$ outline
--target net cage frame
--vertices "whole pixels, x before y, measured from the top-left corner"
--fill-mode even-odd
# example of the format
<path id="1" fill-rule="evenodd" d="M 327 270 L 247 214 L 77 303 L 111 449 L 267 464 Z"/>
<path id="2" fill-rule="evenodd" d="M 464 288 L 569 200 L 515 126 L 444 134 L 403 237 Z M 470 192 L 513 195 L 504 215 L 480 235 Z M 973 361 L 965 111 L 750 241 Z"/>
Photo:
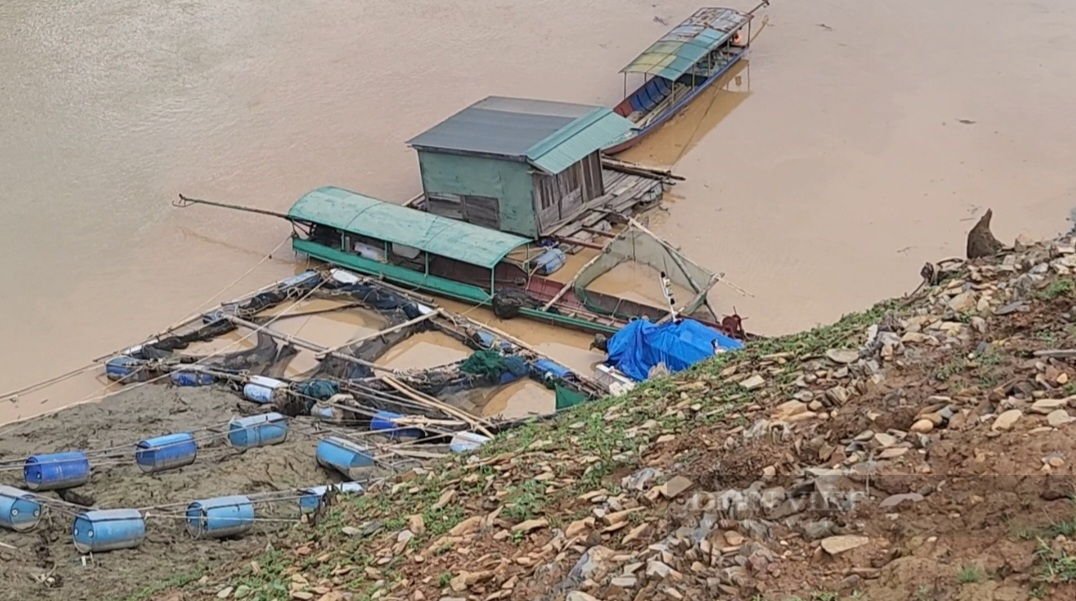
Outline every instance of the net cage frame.
<path id="1" fill-rule="evenodd" d="M 711 318 L 718 319 L 709 303 L 708 293 L 720 280 L 722 275 L 704 268 L 688 258 L 677 249 L 633 219 L 629 219 L 628 226 L 607 243 L 593 262 L 581 269 L 571 284 L 576 295 L 587 310 L 598 314 L 631 319 L 632 315 L 623 315 L 618 312 L 619 306 L 611 311 L 602 308 L 591 302 L 588 287 L 621 264 L 629 262 L 645 265 L 665 274 L 669 281 L 694 294 L 692 298 L 679 307 L 674 307 L 677 314 L 690 316 L 705 306 Z M 666 321 L 670 316 L 659 321 Z"/>

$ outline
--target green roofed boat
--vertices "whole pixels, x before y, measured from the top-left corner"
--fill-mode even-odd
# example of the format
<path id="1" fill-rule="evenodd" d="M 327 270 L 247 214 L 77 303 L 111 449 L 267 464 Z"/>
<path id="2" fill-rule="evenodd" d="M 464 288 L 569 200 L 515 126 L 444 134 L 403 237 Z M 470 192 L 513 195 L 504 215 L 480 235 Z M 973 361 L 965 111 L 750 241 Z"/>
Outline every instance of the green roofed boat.
<path id="1" fill-rule="evenodd" d="M 565 263 L 565 254 L 558 248 L 544 247 L 518 236 L 391 203 L 329 185 L 312 191 L 300 198 L 286 214 L 181 197 L 177 206 L 199 203 L 256 212 L 286 219 L 293 224 L 292 248 L 299 254 L 382 279 L 402 287 L 489 308 L 500 318 L 520 316 L 596 334 L 612 334 L 637 317 L 663 323 L 675 315 L 689 316 L 742 341 L 746 336 L 736 314 L 719 320 L 709 304 L 706 293 L 719 281 L 719 276 L 700 267 L 633 220 L 566 283 L 548 277 Z M 668 280 L 692 292 L 692 298 L 679 307 L 671 297 L 668 306 L 661 307 L 586 289 L 588 285 L 623 262 L 643 263 L 663 272 Z"/>
<path id="2" fill-rule="evenodd" d="M 629 132 L 633 124 L 608 108 L 544 100 L 490 96 L 468 106 L 408 142 L 417 152 L 423 192 L 415 206 L 403 206 L 332 186 L 317 188 L 296 201 L 286 214 L 190 199 L 180 195 L 179 207 L 195 202 L 277 216 L 294 224 L 293 248 L 297 253 L 413 289 L 491 309 L 502 319 L 518 315 L 598 334 L 613 334 L 632 319 L 645 318 L 658 323 L 681 315 L 694 318 L 741 340 L 745 337 L 738 315 L 718 320 L 706 297 L 720 277 L 695 264 L 627 216 L 638 207 L 654 206 L 663 193 L 667 176 L 641 175 L 638 168 L 607 169 L 600 150 L 612 140 Z M 623 262 L 643 263 L 664 274 L 662 285 L 667 300 L 656 304 L 589 290 L 587 286 Z M 568 262 L 564 249 L 589 248 L 601 251 L 567 281 L 549 277 Z M 630 225 L 617 236 L 595 227 L 611 215 L 621 216 Z M 610 239 L 602 246 L 572 236 L 582 231 Z M 676 283 L 687 303 L 678 304 L 670 292 Z"/>

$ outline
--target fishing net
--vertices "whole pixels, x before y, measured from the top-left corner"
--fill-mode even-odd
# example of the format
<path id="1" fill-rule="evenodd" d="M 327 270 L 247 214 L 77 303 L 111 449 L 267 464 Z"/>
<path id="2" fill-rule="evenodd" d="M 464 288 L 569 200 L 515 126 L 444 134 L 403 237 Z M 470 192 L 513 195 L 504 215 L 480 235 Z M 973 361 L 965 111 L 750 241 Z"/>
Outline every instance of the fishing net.
<path id="1" fill-rule="evenodd" d="M 558 411 L 574 406 L 586 401 L 588 397 L 583 393 L 561 385 L 557 383 L 554 387 L 555 393 L 555 409 Z"/>
<path id="2" fill-rule="evenodd" d="M 366 363 L 373 363 L 383 356 L 390 349 L 429 327 L 425 321 L 397 330 L 339 349 L 338 353 L 356 358 Z M 367 365 L 330 355 L 324 358 L 312 372 L 303 375 L 304 377 L 327 378 L 334 378 L 342 380 L 355 380 L 369 378 L 375 375 L 374 370 Z M 381 313 L 387 318 L 387 328 L 407 322 L 407 315 L 400 311 Z"/>
<path id="3" fill-rule="evenodd" d="M 609 300 L 611 295 L 599 295 L 588 290 L 588 286 L 621 264 L 632 262 L 648 266 L 659 272 L 664 272 L 671 283 L 687 291 L 694 298 L 674 298 L 674 305 L 682 314 L 691 314 L 707 303 L 706 294 L 700 294 L 712 286 L 718 276 L 696 264 L 667 243 L 639 226 L 632 224 L 609 243 L 600 257 L 580 271 L 573 285 L 575 293 L 587 309 L 595 313 L 629 319 L 638 315 L 624 311 L 619 302 Z M 660 308 L 665 308 L 666 303 L 659 303 Z"/>
<path id="4" fill-rule="evenodd" d="M 529 368 L 525 360 L 517 356 L 504 355 L 496 351 L 490 350 L 478 350 L 460 364 L 460 372 L 482 376 L 491 381 L 498 381 L 504 373 L 509 372 L 516 376 L 521 377 L 527 375 Z"/>
<path id="5" fill-rule="evenodd" d="M 335 297 L 346 296 L 379 313 L 402 312 L 409 320 L 419 317 L 421 313 L 416 303 L 404 296 L 386 288 L 358 282 L 353 284 L 339 284 L 327 286 L 326 291 L 316 296 L 330 296 Z"/>

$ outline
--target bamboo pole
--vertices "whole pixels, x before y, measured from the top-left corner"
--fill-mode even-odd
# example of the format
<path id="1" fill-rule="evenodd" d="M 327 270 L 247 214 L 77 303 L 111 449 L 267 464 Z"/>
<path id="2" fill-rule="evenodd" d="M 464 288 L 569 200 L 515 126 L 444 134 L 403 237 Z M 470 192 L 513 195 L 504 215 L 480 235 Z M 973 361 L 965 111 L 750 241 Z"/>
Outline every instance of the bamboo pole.
<path id="1" fill-rule="evenodd" d="M 156 334 L 145 339 L 139 343 L 133 344 L 117 350 L 111 353 L 94 358 L 92 362 L 97 363 L 113 357 L 126 349 L 153 343 L 158 341 L 163 337 L 167 336 L 179 329 L 202 319 L 205 314 L 213 310 L 209 309 L 201 312 L 196 312 L 181 320 L 174 323 Z M 253 291 L 230 300 L 220 302 L 217 307 L 233 304 L 237 304 L 249 300 L 255 296 L 279 286 L 279 281 L 264 286 Z"/>
<path id="2" fill-rule="evenodd" d="M 224 318 L 239 326 L 248 328 L 258 332 L 262 332 L 273 338 L 313 352 L 340 359 L 347 362 L 367 367 L 372 370 L 393 374 L 394 370 L 354 357 L 347 355 L 293 336 L 274 331 L 234 316 L 227 316 Z"/>
<path id="3" fill-rule="evenodd" d="M 337 352 L 342 349 L 401 330 L 428 320 L 443 313 L 443 308 L 438 308 L 429 313 L 374 333 L 352 340 L 334 348 L 329 349 L 330 352 Z"/>
<path id="4" fill-rule="evenodd" d="M 436 408 L 444 412 L 462 419 L 472 425 L 472 427 L 488 437 L 493 438 L 494 436 L 485 426 L 486 420 L 472 416 L 441 401 L 433 397 L 424 394 L 405 386 L 390 376 L 382 377 L 382 381 L 406 396 L 410 397 L 417 402 Z"/>
<path id="5" fill-rule="evenodd" d="M 583 273 L 605 255 L 608 247 L 608 245 L 600 249 L 602 250 L 580 268 L 566 284 L 558 291 L 556 295 L 542 307 L 541 311 L 546 311 L 555 304 L 568 292 Z"/>

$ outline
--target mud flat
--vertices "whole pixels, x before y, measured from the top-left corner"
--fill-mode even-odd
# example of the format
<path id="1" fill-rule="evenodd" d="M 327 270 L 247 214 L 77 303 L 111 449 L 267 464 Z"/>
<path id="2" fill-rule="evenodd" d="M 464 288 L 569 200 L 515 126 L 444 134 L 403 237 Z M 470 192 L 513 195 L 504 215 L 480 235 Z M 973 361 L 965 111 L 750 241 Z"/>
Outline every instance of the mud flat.
<path id="1" fill-rule="evenodd" d="M 179 504 L 173 512 L 191 501 L 229 495 L 267 493 L 338 481 L 338 477 L 316 466 L 314 456 L 316 441 L 300 423 L 293 423 L 285 443 L 242 451 L 227 446 L 223 437 L 212 438 L 211 432 L 252 407 L 224 389 L 142 386 L 125 390 L 101 402 L 79 405 L 56 413 L 0 428 L 0 483 L 22 487 L 22 460 L 31 454 L 83 449 L 132 448 L 141 439 L 176 432 L 193 432 L 199 439 L 199 453 L 195 464 L 153 475 L 144 475 L 127 454 L 126 460 L 100 460 L 88 483 L 72 491 L 92 499 L 96 508 L 140 508 Z M 292 527 L 299 516 L 297 499 L 256 506 L 257 520 L 252 529 L 239 538 L 222 540 L 196 540 L 185 530 L 183 520 L 150 511 L 146 521 L 146 538 L 138 548 L 98 554 L 84 560 L 71 541 L 71 517 L 51 509 L 34 530 L 22 533 L 0 529 L 0 586 L 5 599 L 31 599 L 96 600 L 116 598 L 116 590 L 136 594 L 145 585 L 183 578 L 195 566 L 212 566 L 265 547 L 275 534 Z M 54 491 L 42 495 L 60 500 Z M 39 580 L 51 576 L 50 587 Z"/>

